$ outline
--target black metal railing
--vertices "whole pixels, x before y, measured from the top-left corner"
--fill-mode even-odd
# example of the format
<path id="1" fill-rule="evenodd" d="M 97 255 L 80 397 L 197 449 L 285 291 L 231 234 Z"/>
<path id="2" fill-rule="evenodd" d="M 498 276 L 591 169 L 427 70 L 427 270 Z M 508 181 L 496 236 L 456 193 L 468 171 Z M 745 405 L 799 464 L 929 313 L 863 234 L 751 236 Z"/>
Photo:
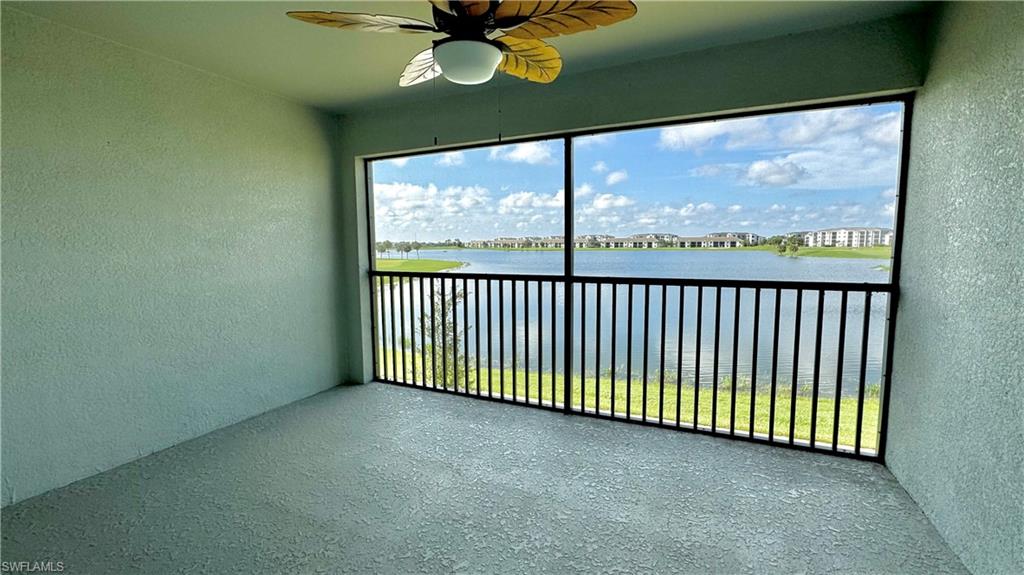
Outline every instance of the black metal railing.
<path id="1" fill-rule="evenodd" d="M 377 380 L 596 417 L 620 420 L 872 459 L 877 458 L 883 431 L 889 301 L 896 291 L 890 284 L 598 277 L 500 274 L 393 272 L 370 272 L 373 309 L 374 373 Z"/>

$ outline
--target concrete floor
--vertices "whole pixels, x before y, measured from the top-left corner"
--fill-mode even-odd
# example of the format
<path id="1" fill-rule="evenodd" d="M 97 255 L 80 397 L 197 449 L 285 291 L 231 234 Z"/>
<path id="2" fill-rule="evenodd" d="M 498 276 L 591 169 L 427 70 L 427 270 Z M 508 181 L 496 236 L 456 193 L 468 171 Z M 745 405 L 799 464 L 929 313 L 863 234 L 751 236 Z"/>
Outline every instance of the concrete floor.
<path id="1" fill-rule="evenodd" d="M 329 391 L 2 510 L 2 560 L 64 561 L 68 573 L 403 573 L 498 572 L 601 573 L 965 573 L 964 568 L 909 496 L 881 465 L 625 424 L 600 421 L 378 384 Z"/>

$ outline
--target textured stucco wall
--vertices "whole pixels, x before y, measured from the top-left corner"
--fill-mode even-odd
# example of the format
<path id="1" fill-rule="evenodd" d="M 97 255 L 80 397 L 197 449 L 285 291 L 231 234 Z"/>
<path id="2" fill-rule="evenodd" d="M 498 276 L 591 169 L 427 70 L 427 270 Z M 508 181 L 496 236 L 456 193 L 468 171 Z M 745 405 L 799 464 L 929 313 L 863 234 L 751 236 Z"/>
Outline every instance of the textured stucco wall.
<path id="1" fill-rule="evenodd" d="M 925 63 L 924 35 L 917 16 L 906 16 L 681 54 L 565 77 L 550 85 L 522 84 L 409 105 L 385 107 L 347 114 L 343 119 L 339 164 L 353 171 L 339 182 L 346 205 L 358 207 L 342 213 L 343 267 L 346 277 L 364 277 L 368 264 L 360 156 L 430 148 L 436 135 L 439 145 L 496 141 L 499 131 L 506 138 L 670 118 L 692 117 L 720 112 L 912 90 L 923 82 Z M 363 346 L 350 346 L 349 379 L 367 381 L 371 376 L 368 288 L 366 282 L 347 282 L 346 301 L 359 303 L 345 306 L 346 340 L 364 342 Z"/>
<path id="2" fill-rule="evenodd" d="M 332 120 L 295 103 L 4 7 L 2 16 L 3 308 L 2 500 L 6 504 L 57 487 L 336 385 L 342 368 L 338 352 L 332 155 L 337 133 Z"/>
<path id="3" fill-rule="evenodd" d="M 950 5 L 938 21 L 931 67 L 914 109 L 901 284 L 902 294 L 897 322 L 887 464 L 969 568 L 978 573 L 1024 573 L 1024 301 L 1024 55 L 1024 3 Z"/>

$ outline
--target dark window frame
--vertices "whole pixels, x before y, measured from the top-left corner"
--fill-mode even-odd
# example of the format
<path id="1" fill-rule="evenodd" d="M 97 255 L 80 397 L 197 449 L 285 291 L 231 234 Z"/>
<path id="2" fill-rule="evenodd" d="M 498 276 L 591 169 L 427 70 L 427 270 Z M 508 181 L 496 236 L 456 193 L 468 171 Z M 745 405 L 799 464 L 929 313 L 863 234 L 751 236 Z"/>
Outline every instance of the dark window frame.
<path id="1" fill-rule="evenodd" d="M 815 110 L 897 103 L 903 104 L 897 190 L 893 228 L 891 268 L 888 282 L 872 284 L 889 293 L 885 316 L 885 338 L 883 343 L 882 400 L 879 427 L 880 434 L 876 460 L 885 463 L 893 356 L 891 347 L 895 337 L 903 241 L 903 231 L 910 149 L 911 123 L 915 93 L 909 92 L 871 97 L 842 98 L 820 102 L 789 105 L 771 106 L 741 111 L 696 115 L 683 118 L 663 119 L 602 127 L 562 131 L 506 139 L 501 138 L 468 144 L 442 145 L 410 152 L 399 152 L 362 156 L 362 174 L 365 196 L 366 247 L 370 272 L 376 272 L 372 163 L 377 161 L 532 142 L 562 140 L 563 147 L 565 201 L 563 215 L 563 274 L 527 275 L 553 280 L 561 279 L 567 286 L 593 279 L 575 273 L 574 264 L 575 243 L 574 239 L 574 167 L 573 142 L 575 138 L 653 128 L 674 126 Z M 570 357 L 572 348 L 572 313 L 564 313 L 568 336 L 564 338 L 566 357 Z M 567 310 L 573 309 L 572 289 L 567 289 L 564 304 Z M 816 282 L 793 281 L 785 283 L 812 285 Z M 565 378 L 571 378 L 570 365 L 566 365 Z M 697 280 L 676 277 L 677 281 L 693 282 Z M 373 275 L 366 277 L 372 283 Z M 616 278 L 606 278 L 614 282 Z"/>

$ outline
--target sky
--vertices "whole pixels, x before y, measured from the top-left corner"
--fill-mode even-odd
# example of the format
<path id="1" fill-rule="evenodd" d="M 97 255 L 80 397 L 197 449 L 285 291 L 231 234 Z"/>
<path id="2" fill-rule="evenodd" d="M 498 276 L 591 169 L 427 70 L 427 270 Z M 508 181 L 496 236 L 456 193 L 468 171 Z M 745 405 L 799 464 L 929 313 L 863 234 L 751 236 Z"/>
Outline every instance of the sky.
<path id="1" fill-rule="evenodd" d="M 700 235 L 717 231 L 751 232 L 764 235 L 847 226 L 893 227 L 901 139 L 902 103 L 884 103 L 714 121 L 579 137 L 574 140 L 574 215 L 577 234 L 675 233 L 681 235 Z M 542 236 L 563 234 L 564 205 L 562 140 L 514 144 L 372 162 L 375 232 L 377 240 L 424 241 L 488 239 L 501 236 Z"/>

